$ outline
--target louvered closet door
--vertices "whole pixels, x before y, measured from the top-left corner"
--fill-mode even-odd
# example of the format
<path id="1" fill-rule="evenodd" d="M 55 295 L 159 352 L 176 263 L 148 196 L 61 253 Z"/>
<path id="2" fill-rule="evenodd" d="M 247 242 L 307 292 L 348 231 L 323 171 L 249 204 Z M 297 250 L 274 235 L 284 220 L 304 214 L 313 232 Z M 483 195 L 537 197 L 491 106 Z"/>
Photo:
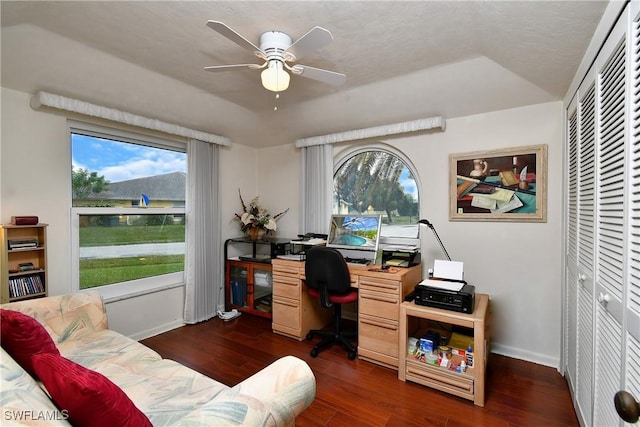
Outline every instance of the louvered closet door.
<path id="1" fill-rule="evenodd" d="M 628 117 L 625 113 L 627 102 L 626 24 L 621 20 L 609 38 L 596 62 L 598 70 L 598 113 L 597 164 L 597 225 L 596 283 L 595 290 L 597 301 L 595 312 L 595 362 L 594 425 L 611 426 L 619 425 L 620 421 L 611 402 L 620 385 L 622 362 L 622 314 L 623 280 L 625 257 L 625 193 L 626 187 L 625 164 L 625 150 L 628 126 Z"/>
<path id="2" fill-rule="evenodd" d="M 593 313 L 593 294 L 594 248 L 595 236 L 594 229 L 595 207 L 595 160 L 596 153 L 595 146 L 595 80 L 591 72 L 592 80 L 586 80 L 578 91 L 578 142 L 577 189 L 577 254 L 576 277 L 577 342 L 576 349 L 576 401 L 587 425 L 592 425 L 593 370 L 594 366 L 593 341 L 593 330 L 594 326 Z"/>
<path id="3" fill-rule="evenodd" d="M 626 272 L 627 286 L 625 290 L 626 300 L 624 311 L 625 328 L 623 334 L 625 346 L 625 358 L 627 362 L 623 364 L 624 374 L 622 388 L 633 394 L 640 401 L 640 2 L 635 2 L 631 7 L 631 51 L 630 60 L 632 64 L 629 68 L 631 81 L 629 94 L 630 102 L 629 110 L 630 114 L 630 141 L 628 174 L 629 182 L 628 200 L 629 204 L 628 217 L 629 225 L 627 257 L 626 258 L 628 267 Z"/>
<path id="4" fill-rule="evenodd" d="M 618 390 L 625 389 L 640 399 L 640 56 L 640 2 L 630 2 L 604 43 L 589 73 L 585 76 L 576 96 L 576 118 L 570 104 L 567 110 L 568 148 L 568 186 L 566 243 L 567 335 L 566 345 L 567 369 L 574 392 L 576 411 L 583 424 L 591 426 L 620 426 L 624 424 L 614 411 L 613 396 Z M 571 351 L 575 337 L 575 380 L 571 378 L 573 366 Z M 576 313 L 572 312 L 573 297 L 576 301 Z M 570 329 L 575 316 L 575 333 Z"/>
<path id="5" fill-rule="evenodd" d="M 578 297 L 577 250 L 577 235 L 578 231 L 577 222 L 577 206 L 578 192 L 577 183 L 578 161 L 578 121 L 577 102 L 574 98 L 568 109 L 567 139 L 568 143 L 567 164 L 568 177 L 567 208 L 567 237 L 565 266 L 566 264 L 566 279 L 567 287 L 565 303 L 565 323 L 567 330 L 563 347 L 567 378 L 574 393 L 576 389 L 576 367 L 577 361 L 575 356 L 577 352 L 577 301 Z"/>

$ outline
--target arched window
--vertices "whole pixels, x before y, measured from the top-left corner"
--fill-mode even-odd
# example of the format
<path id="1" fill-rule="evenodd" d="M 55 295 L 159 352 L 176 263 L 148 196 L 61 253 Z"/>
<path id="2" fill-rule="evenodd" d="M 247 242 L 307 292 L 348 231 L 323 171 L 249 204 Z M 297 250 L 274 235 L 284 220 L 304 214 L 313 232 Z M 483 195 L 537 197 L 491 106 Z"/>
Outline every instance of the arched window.
<path id="1" fill-rule="evenodd" d="M 337 161 L 334 175 L 333 204 L 333 213 L 339 214 L 358 213 L 356 214 L 371 213 L 381 214 L 383 219 L 381 234 L 382 238 L 381 243 L 403 243 L 412 244 L 418 236 L 419 203 L 418 188 L 413 168 L 407 159 L 402 159 L 400 154 L 393 153 L 389 148 L 369 148 L 346 153 Z"/>

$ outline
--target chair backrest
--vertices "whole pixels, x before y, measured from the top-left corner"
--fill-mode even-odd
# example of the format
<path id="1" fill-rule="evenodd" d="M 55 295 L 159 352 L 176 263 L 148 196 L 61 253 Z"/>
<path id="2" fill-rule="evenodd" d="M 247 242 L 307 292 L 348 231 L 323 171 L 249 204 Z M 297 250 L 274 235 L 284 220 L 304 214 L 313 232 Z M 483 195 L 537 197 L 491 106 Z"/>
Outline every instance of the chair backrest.
<path id="1" fill-rule="evenodd" d="M 350 292 L 351 288 L 349 269 L 342 255 L 337 249 L 320 246 L 315 246 L 306 251 L 305 270 L 306 283 L 308 287 L 315 289 L 319 292 L 320 296 L 321 305 L 326 308 L 333 306 L 329 301 L 329 295 L 341 295 Z"/>

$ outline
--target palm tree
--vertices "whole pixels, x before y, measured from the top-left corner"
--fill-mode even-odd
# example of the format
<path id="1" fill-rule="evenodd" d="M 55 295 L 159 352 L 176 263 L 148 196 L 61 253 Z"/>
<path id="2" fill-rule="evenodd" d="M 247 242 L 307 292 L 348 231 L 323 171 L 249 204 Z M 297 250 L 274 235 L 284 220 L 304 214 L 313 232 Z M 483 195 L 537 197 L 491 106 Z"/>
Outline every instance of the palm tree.
<path id="1" fill-rule="evenodd" d="M 365 151 L 350 158 L 343 164 L 334 177 L 334 189 L 338 202 L 343 201 L 347 203 L 360 213 L 365 212 L 370 205 L 376 210 L 385 210 L 390 224 L 392 220 L 392 213 L 404 201 L 405 193 L 400 183 L 400 175 L 406 167 L 402 160 L 387 151 Z"/>

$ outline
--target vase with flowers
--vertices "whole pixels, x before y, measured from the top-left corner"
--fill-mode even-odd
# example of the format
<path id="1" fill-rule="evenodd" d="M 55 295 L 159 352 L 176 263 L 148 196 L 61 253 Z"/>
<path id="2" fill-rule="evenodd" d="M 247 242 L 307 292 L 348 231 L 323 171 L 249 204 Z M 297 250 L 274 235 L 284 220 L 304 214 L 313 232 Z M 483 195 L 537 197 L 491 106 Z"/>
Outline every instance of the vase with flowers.
<path id="1" fill-rule="evenodd" d="M 243 212 L 234 214 L 234 219 L 240 223 L 240 230 L 254 241 L 263 237 L 264 235 L 277 230 L 277 226 L 276 221 L 289 210 L 289 208 L 277 214 L 272 216 L 268 210 L 260 206 L 259 201 L 259 196 L 254 197 L 247 207 L 239 189 L 239 196 Z"/>

